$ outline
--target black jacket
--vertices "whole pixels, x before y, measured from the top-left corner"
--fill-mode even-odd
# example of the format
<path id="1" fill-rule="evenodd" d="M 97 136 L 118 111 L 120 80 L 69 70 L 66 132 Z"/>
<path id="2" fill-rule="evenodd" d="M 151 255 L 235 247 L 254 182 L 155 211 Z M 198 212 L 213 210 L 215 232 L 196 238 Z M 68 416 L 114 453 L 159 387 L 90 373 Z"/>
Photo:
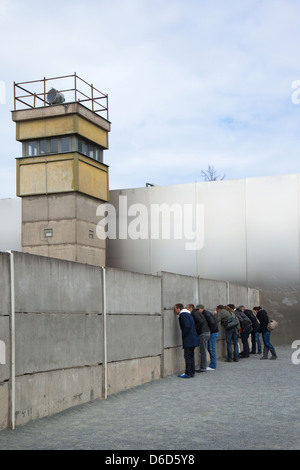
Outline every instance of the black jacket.
<path id="1" fill-rule="evenodd" d="M 240 323 L 242 330 L 243 330 L 249 326 L 253 325 L 252 324 L 251 321 L 248 317 L 248 316 L 243 313 L 240 309 L 236 309 L 235 312 L 240 322 Z"/>
<path id="2" fill-rule="evenodd" d="M 260 324 L 260 329 L 258 330 L 262 333 L 266 332 L 268 331 L 267 326 L 269 322 L 269 320 L 267 312 L 265 310 L 261 309 L 257 314 L 257 317 Z"/>
<path id="3" fill-rule="evenodd" d="M 203 314 L 197 310 L 195 309 L 194 309 L 191 314 L 194 319 L 196 330 L 197 334 L 199 335 L 203 333 L 210 332 L 207 322 Z"/>
<path id="4" fill-rule="evenodd" d="M 209 312 L 211 311 L 204 310 L 202 313 L 204 316 L 207 322 L 210 332 L 211 333 L 217 333 L 219 330 L 217 321 L 213 313 Z"/>
<path id="5" fill-rule="evenodd" d="M 251 320 L 252 324 L 252 332 L 257 333 L 255 332 L 259 331 L 259 323 L 256 317 L 250 309 L 245 309 L 244 312 L 247 317 Z"/>

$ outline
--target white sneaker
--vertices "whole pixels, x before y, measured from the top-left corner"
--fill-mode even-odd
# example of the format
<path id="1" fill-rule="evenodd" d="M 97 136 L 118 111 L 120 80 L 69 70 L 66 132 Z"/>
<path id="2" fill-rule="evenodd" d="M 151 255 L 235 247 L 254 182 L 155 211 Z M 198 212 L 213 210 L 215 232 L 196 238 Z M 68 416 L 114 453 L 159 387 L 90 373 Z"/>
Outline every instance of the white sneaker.
<path id="1" fill-rule="evenodd" d="M 207 370 L 211 370 L 214 371 L 215 369 L 208 367 L 207 366 Z"/>

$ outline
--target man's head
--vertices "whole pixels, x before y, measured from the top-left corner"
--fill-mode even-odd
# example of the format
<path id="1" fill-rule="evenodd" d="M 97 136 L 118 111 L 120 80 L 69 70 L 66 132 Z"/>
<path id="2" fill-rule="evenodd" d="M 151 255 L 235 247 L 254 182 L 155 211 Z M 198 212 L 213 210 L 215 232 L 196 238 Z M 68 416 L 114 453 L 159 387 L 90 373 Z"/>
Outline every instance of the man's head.
<path id="1" fill-rule="evenodd" d="M 257 306 L 253 307 L 253 312 L 256 316 L 258 312 L 259 311 L 261 310 L 261 307 L 260 306 Z"/>
<path id="2" fill-rule="evenodd" d="M 205 309 L 203 304 L 198 304 L 196 307 L 196 309 L 202 313 L 204 310 Z"/>
<path id="3" fill-rule="evenodd" d="M 191 313 L 193 311 L 195 307 L 194 308 L 194 304 L 187 304 L 186 309 L 190 311 Z"/>
<path id="4" fill-rule="evenodd" d="M 176 305 L 175 303 L 174 309 L 174 313 L 178 315 L 184 307 L 183 304 L 179 303 L 177 303 Z"/>

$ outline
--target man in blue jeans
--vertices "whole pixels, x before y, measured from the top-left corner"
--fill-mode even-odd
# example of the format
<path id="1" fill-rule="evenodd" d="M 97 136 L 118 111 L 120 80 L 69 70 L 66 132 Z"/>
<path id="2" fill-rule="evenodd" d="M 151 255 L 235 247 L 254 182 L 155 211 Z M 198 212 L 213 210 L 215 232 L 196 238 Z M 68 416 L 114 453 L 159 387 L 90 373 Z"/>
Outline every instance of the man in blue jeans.
<path id="1" fill-rule="evenodd" d="M 225 330 L 225 334 L 227 349 L 227 358 L 224 362 L 232 362 L 233 359 L 235 363 L 239 361 L 238 334 L 239 336 L 240 325 L 239 321 L 236 317 L 235 313 L 229 306 L 218 305 L 216 308 L 216 318 L 218 322 L 223 326 Z M 237 321 L 238 326 L 228 330 L 227 331 L 226 327 L 228 320 L 232 318 L 233 316 Z M 232 353 L 232 342 L 233 344 L 233 356 Z"/>
<path id="2" fill-rule="evenodd" d="M 210 356 L 210 363 L 206 370 L 215 370 L 217 367 L 216 343 L 219 333 L 218 324 L 214 314 L 209 311 L 205 309 L 203 304 L 198 304 L 195 308 L 203 314 L 207 322 L 210 332 L 210 336 L 208 342 L 207 348 Z"/>
<path id="3" fill-rule="evenodd" d="M 182 334 L 182 345 L 184 350 L 185 366 L 185 373 L 177 376 L 183 378 L 189 378 L 194 377 L 195 373 L 195 368 L 194 351 L 195 347 L 199 346 L 199 341 L 198 336 L 196 332 L 195 323 L 193 318 L 188 310 L 184 308 L 183 304 L 177 303 L 174 307 L 174 311 L 179 317 L 179 322 Z"/>

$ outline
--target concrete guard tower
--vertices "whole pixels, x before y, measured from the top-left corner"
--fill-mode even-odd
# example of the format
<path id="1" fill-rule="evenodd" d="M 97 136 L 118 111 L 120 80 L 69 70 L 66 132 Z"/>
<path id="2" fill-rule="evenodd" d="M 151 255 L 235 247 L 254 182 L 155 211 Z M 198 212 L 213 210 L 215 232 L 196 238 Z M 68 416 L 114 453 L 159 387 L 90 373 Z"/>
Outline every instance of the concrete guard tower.
<path id="1" fill-rule="evenodd" d="M 103 163 L 103 153 L 108 147 L 108 134 L 110 130 L 110 123 L 108 119 L 108 96 L 75 75 L 18 83 L 14 83 L 14 110 L 11 118 L 16 124 L 16 139 L 22 143 L 22 157 L 16 159 L 17 187 L 17 196 L 22 197 L 22 250 L 25 252 L 100 266 L 105 266 L 105 241 L 96 237 L 96 210 L 99 204 L 108 201 L 109 196 L 108 179 L 108 166 Z M 24 109 L 16 109 L 20 102 Z"/>

